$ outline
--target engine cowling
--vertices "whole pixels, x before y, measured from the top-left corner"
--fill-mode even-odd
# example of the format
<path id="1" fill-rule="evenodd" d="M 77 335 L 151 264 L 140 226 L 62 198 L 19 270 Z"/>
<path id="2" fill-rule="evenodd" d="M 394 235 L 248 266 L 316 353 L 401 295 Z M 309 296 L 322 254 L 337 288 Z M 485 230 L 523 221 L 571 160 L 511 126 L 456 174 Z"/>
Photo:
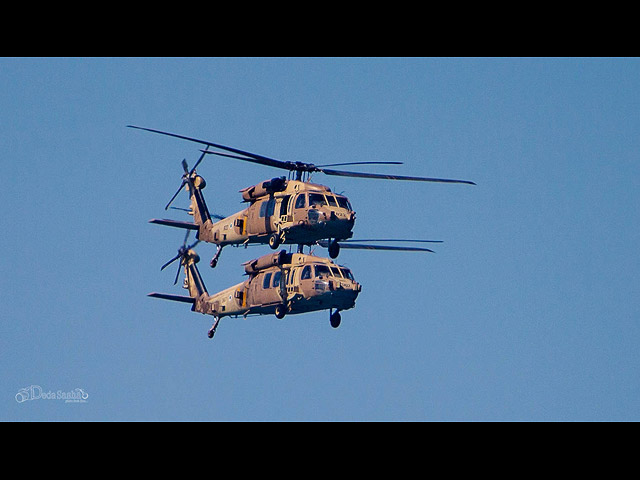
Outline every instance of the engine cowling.
<path id="1" fill-rule="evenodd" d="M 250 275 L 255 274 L 264 269 L 275 266 L 279 266 L 291 262 L 291 255 L 286 252 L 286 250 L 282 250 L 279 252 L 265 255 L 249 262 L 245 263 L 245 272 Z"/>
<path id="2" fill-rule="evenodd" d="M 283 177 L 275 177 L 270 180 L 265 181 L 259 184 L 244 189 L 240 191 L 242 194 L 243 200 L 248 201 L 256 200 L 256 199 L 272 193 L 284 191 L 286 189 L 287 183 L 286 177 L 282 176 Z"/>

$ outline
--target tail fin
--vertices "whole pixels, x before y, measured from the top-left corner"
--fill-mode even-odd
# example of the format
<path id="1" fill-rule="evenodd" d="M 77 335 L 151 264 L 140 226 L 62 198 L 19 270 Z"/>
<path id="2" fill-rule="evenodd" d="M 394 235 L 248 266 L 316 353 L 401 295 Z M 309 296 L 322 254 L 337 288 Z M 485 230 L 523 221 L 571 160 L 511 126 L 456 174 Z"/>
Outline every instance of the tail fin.
<path id="1" fill-rule="evenodd" d="M 187 254 L 184 262 L 186 277 L 185 287 L 189 290 L 190 296 L 195 298 L 199 297 L 203 294 L 208 294 L 206 287 L 196 265 L 200 257 L 191 250 Z"/>
<path id="2" fill-rule="evenodd" d="M 208 209 L 201 190 L 207 184 L 202 177 L 197 175 L 192 179 L 190 174 L 187 181 L 187 187 L 189 191 L 189 195 L 191 200 L 191 208 L 193 212 L 195 223 L 199 225 L 202 225 L 211 220 L 211 216 Z"/>
<path id="3" fill-rule="evenodd" d="M 183 159 L 181 163 L 184 171 L 181 184 L 179 188 L 165 207 L 166 211 L 182 189 L 186 186 L 189 191 L 189 196 L 191 200 L 191 204 L 194 217 L 196 224 L 201 225 L 206 223 L 211 218 L 200 189 L 205 188 L 206 184 L 203 178 L 196 173 L 196 168 L 205 156 L 206 151 L 203 152 L 201 156 L 191 170 L 189 170 L 187 162 Z"/>

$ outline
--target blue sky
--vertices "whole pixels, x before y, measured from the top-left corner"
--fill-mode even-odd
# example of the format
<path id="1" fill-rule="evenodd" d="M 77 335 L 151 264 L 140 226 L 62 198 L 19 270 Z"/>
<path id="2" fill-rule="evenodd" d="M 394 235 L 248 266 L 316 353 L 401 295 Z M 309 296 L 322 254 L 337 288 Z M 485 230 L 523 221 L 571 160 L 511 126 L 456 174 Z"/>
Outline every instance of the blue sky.
<path id="1" fill-rule="evenodd" d="M 167 59 L 0 58 L 0 172 L 1 226 L 0 421 L 68 420 L 355 421 L 599 421 L 640 419 L 640 265 L 637 247 L 640 237 L 640 61 L 636 59 L 501 58 Z M 184 293 L 172 285 L 174 272 L 158 270 L 182 243 L 182 232 L 146 223 L 152 217 L 184 219 L 178 211 L 167 213 L 162 209 L 180 183 L 182 158 L 191 164 L 199 157 L 197 144 L 126 128 L 130 124 L 181 133 L 280 159 L 322 163 L 375 160 L 403 161 L 405 165 L 371 168 L 366 171 L 475 180 L 477 186 L 395 182 L 320 176 L 313 179 L 347 195 L 358 213 L 354 236 L 440 238 L 434 253 L 343 251 L 337 261 L 350 267 L 363 286 L 355 309 L 343 312 L 341 328 L 331 329 L 327 311 L 295 316 L 223 319 L 213 341 L 205 335 L 213 319 L 190 312 L 188 306 L 145 297 L 150 291 Z M 239 189 L 281 174 L 273 169 L 222 158 L 207 158 L 198 170 L 207 180 L 205 195 L 210 210 L 228 215 L 242 208 Z M 214 292 L 243 280 L 241 263 L 269 251 L 261 247 L 226 249 L 215 271 L 200 263 L 207 290 Z M 52 393 L 82 390 L 89 396 L 83 404 L 43 398 L 18 403 L 15 395 L 31 385 Z M 201 244 L 197 251 L 208 261 L 215 248 Z M 175 203 L 187 206 L 186 193 Z"/>

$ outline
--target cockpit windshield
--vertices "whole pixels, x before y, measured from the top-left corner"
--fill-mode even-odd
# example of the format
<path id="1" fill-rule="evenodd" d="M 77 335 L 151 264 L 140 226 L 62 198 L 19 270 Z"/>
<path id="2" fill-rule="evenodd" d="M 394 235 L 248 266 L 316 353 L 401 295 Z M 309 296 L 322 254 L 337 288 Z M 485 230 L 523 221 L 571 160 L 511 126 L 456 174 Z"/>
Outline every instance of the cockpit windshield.
<path id="1" fill-rule="evenodd" d="M 330 270 L 328 266 L 324 265 L 315 265 L 315 276 L 317 277 L 324 276 L 322 277 L 327 277 L 331 276 Z"/>
<path id="2" fill-rule="evenodd" d="M 340 269 L 344 277 L 352 281 L 356 281 L 355 280 L 350 270 L 346 268 L 342 268 Z"/>
<path id="3" fill-rule="evenodd" d="M 309 195 L 309 206 L 315 206 L 313 205 L 322 206 L 327 204 L 327 203 L 323 194 L 311 193 Z"/>
<path id="4" fill-rule="evenodd" d="M 348 268 L 334 266 L 330 266 L 321 264 L 314 264 L 315 273 L 315 277 L 331 277 L 348 279 L 352 281 L 356 281 L 355 280 L 351 272 Z M 309 276 L 305 277 L 309 279 Z"/>
<path id="5" fill-rule="evenodd" d="M 347 198 L 345 197 L 336 195 L 337 202 L 340 207 L 348 210 L 352 210 L 351 206 Z"/>

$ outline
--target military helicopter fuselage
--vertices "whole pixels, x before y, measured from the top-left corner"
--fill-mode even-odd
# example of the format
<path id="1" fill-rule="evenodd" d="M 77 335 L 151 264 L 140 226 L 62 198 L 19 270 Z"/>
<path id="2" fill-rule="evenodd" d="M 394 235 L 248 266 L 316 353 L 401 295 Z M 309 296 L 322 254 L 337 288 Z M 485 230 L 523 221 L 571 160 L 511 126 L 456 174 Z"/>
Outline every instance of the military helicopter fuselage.
<path id="1" fill-rule="evenodd" d="M 362 286 L 355 281 L 350 269 L 338 265 L 328 259 L 300 253 L 288 253 L 284 250 L 263 256 L 244 264 L 245 273 L 249 277 L 244 281 L 210 296 L 207 291 L 196 265 L 199 260 L 198 254 L 193 249 L 185 249 L 178 255 L 185 272 L 184 288 L 190 292 L 188 297 L 157 293 L 152 293 L 148 296 L 191 303 L 193 311 L 214 316 L 216 320 L 208 335 L 212 337 L 221 318 L 254 315 L 265 315 L 274 314 L 278 318 L 282 318 L 287 314 L 297 314 L 323 310 L 336 310 L 329 315 L 331 324 L 335 329 L 340 323 L 340 311 L 353 308 Z"/>
<path id="2" fill-rule="evenodd" d="M 267 243 L 274 249 L 283 244 L 314 244 L 321 239 L 347 239 L 352 237 L 352 231 L 355 221 L 355 214 L 347 197 L 335 194 L 326 186 L 294 180 L 286 180 L 281 176 L 241 190 L 243 201 L 251 203 L 248 207 L 237 213 L 214 223 L 210 218 L 203 217 L 199 211 L 200 206 L 196 197 L 200 191 L 191 196 L 191 211 L 199 228 L 197 237 L 203 241 L 223 246 L 232 244 Z M 196 180 L 193 184 L 196 190 L 200 190 L 204 183 L 200 180 Z"/>
<path id="3" fill-rule="evenodd" d="M 310 182 L 310 176 L 315 173 L 337 176 L 373 179 L 447 183 L 476 184 L 470 181 L 440 178 L 394 175 L 337 170 L 326 167 L 339 165 L 398 164 L 402 162 L 372 161 L 361 161 L 319 165 L 297 161 L 283 161 L 204 140 L 163 131 L 129 125 L 134 128 L 198 143 L 205 146 L 200 157 L 190 171 L 185 159 L 182 163 L 184 173 L 180 187 L 164 209 L 169 207 L 184 186 L 189 190 L 191 205 L 189 212 L 194 218 L 194 222 L 185 222 L 165 219 L 154 219 L 150 222 L 198 231 L 198 240 L 216 244 L 218 248 L 211 262 L 212 268 L 216 265 L 222 248 L 227 245 L 269 244 L 274 251 L 280 244 L 297 244 L 300 254 L 304 245 L 319 245 L 327 248 L 330 258 L 337 258 L 341 247 L 383 250 L 433 251 L 425 248 L 415 247 L 379 246 L 350 243 L 355 219 L 355 213 L 346 197 L 334 194 L 328 187 Z M 196 174 L 196 168 L 206 155 L 215 155 L 286 170 L 289 172 L 289 179 L 278 177 L 241 190 L 244 201 L 250 203 L 249 207 L 227 218 L 209 213 L 201 191 L 206 184 L 203 178 Z M 388 241 L 417 242 L 436 242 L 440 241 L 391 239 Z M 223 151 L 210 151 L 209 147 Z M 220 219 L 216 223 L 211 218 Z"/>

